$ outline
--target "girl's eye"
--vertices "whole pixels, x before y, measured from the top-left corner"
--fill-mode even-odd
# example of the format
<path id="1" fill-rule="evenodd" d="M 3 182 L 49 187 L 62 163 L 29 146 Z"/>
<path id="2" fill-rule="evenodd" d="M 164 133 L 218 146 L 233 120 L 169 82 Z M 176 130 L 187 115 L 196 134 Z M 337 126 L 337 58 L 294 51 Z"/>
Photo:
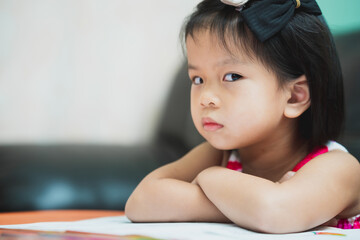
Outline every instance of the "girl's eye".
<path id="1" fill-rule="evenodd" d="M 199 77 L 194 77 L 193 80 L 193 84 L 198 85 L 202 84 L 203 83 L 203 79 Z"/>
<path id="2" fill-rule="evenodd" d="M 238 74 L 230 73 L 228 74 L 226 74 L 224 78 L 224 81 L 232 82 L 240 79 L 241 77 L 242 79 L 242 76 Z"/>

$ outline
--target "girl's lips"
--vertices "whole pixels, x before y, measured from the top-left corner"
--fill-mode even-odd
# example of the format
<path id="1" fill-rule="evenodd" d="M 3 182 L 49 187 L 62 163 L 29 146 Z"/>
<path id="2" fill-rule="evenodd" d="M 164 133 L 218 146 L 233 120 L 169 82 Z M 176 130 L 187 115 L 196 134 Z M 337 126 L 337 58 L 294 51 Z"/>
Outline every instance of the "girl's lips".
<path id="1" fill-rule="evenodd" d="M 223 125 L 216 122 L 210 118 L 203 118 L 202 121 L 203 128 L 207 131 L 215 131 L 220 129 L 224 127 Z"/>

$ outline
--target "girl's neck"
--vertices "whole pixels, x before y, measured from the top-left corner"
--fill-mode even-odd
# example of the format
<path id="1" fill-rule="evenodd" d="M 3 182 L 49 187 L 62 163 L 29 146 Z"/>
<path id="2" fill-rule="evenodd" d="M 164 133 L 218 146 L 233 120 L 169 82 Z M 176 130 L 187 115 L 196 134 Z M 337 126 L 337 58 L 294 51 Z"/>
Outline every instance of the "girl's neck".
<path id="1" fill-rule="evenodd" d="M 280 137 L 259 145 L 241 149 L 238 149 L 243 168 L 243 172 L 249 174 L 267 179 L 275 182 L 280 180 L 285 173 L 292 170 L 296 165 L 300 161 L 308 154 L 308 142 L 298 137 L 298 134 L 290 134 L 286 137 Z"/>

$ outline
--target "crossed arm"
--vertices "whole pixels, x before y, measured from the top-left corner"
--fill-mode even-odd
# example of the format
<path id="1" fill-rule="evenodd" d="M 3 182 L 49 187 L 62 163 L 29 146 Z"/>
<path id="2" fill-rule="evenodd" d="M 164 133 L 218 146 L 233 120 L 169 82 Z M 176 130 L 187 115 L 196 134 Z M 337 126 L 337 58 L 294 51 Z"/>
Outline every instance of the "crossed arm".
<path id="1" fill-rule="evenodd" d="M 309 163 L 289 180 L 280 184 L 261 178 L 241 173 L 221 167 L 222 153 L 209 145 L 204 143 L 178 161 L 162 167 L 150 174 L 142 181 L 128 200 L 125 210 L 126 214 L 132 221 L 139 222 L 205 221 L 220 222 L 233 222 L 243 227 L 263 232 L 281 233 L 303 231 L 319 225 L 334 217 L 348 206 L 353 205 L 358 200 L 360 176 L 359 165 L 357 161 L 341 152 L 334 151 Z"/>
<path id="2" fill-rule="evenodd" d="M 125 207 L 125 212 L 128 218 L 135 222 L 154 222 L 195 221 L 230 222 L 206 196 L 198 184 L 191 183 L 200 172 L 207 168 L 221 164 L 222 152 L 216 150 L 206 143 L 200 145 L 182 158 L 182 159 L 164 166 L 154 171 L 144 178 L 134 191 L 128 200 Z"/>

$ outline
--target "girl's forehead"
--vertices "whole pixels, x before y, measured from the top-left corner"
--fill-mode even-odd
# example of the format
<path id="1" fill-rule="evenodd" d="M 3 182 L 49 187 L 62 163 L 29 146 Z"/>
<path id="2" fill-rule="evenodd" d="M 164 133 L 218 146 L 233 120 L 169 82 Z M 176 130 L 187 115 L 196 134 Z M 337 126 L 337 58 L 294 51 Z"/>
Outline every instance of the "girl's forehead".
<path id="1" fill-rule="evenodd" d="M 203 31 L 198 31 L 191 35 L 187 36 L 186 41 L 186 47 L 188 58 L 199 53 L 202 49 L 203 54 L 209 55 L 209 56 L 217 54 L 225 57 L 231 59 L 243 62 L 247 62 L 251 61 L 252 62 L 256 61 L 256 60 L 249 50 L 244 49 L 244 44 L 242 44 L 229 37 L 225 39 L 225 41 L 221 40 L 217 35 L 209 31 L 201 30 Z"/>

